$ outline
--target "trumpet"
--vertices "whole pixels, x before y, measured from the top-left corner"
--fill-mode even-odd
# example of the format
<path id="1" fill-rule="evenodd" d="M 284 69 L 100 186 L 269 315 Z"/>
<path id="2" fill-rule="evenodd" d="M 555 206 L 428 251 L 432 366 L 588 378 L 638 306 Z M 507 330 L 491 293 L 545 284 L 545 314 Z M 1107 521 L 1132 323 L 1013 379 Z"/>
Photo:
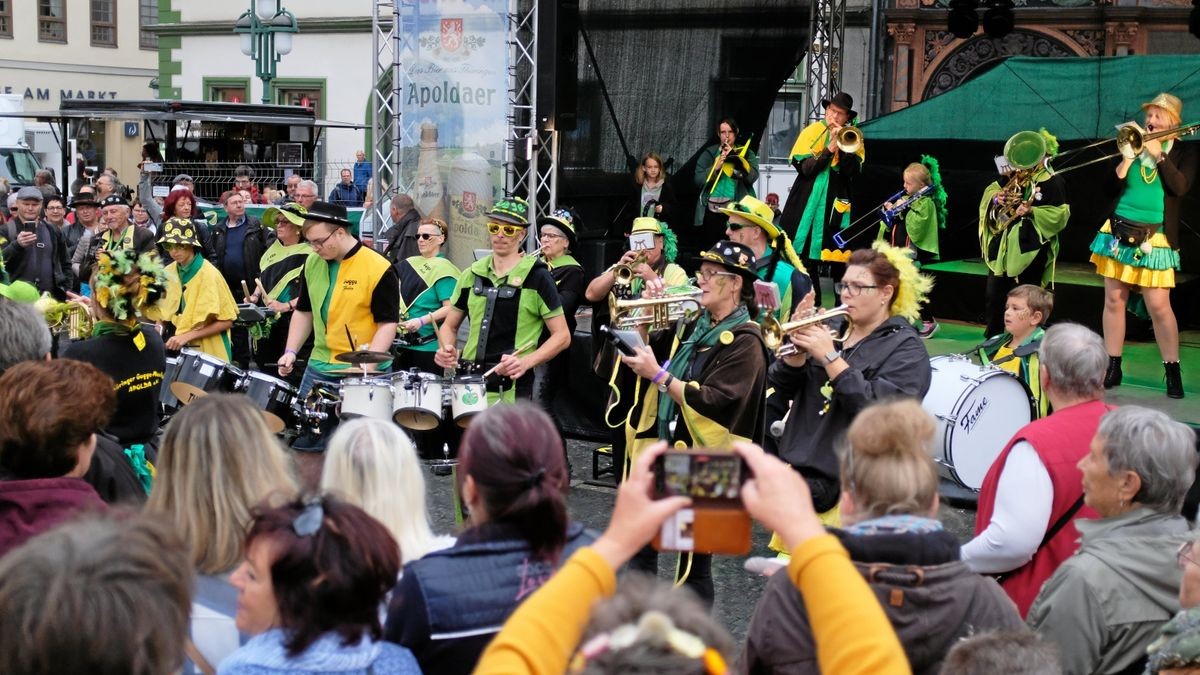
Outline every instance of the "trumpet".
<path id="1" fill-rule="evenodd" d="M 839 129 L 835 135 L 835 139 L 838 149 L 842 152 L 850 154 L 857 153 L 862 147 L 864 137 L 859 127 L 845 126 Z"/>
<path id="2" fill-rule="evenodd" d="M 670 328 L 680 319 L 689 313 L 700 309 L 699 301 L 702 291 L 692 286 L 677 286 L 665 290 L 663 297 L 630 299 L 619 298 L 614 294 L 609 295 L 610 326 L 615 329 L 632 329 L 645 326 L 650 331 Z"/>
<path id="3" fill-rule="evenodd" d="M 832 327 L 827 327 L 833 342 L 843 342 L 848 338 L 853 326 L 853 322 L 849 316 L 848 309 L 844 304 L 826 312 L 814 313 L 799 320 L 781 323 L 772 315 L 768 315 L 762 325 L 762 333 L 764 344 L 775 353 L 778 359 L 793 354 L 797 351 L 795 346 L 790 343 L 785 343 L 785 338 L 792 333 L 814 325 L 822 325 L 837 317 L 845 317 L 847 321 L 845 327 L 840 331 Z"/>
<path id="4" fill-rule="evenodd" d="M 633 279 L 636 274 L 635 270 L 638 265 L 646 263 L 648 259 L 647 254 L 643 251 L 639 251 L 633 259 L 627 264 L 617 264 L 612 269 L 614 276 L 614 286 L 620 286 L 623 294 L 627 296 Z"/>

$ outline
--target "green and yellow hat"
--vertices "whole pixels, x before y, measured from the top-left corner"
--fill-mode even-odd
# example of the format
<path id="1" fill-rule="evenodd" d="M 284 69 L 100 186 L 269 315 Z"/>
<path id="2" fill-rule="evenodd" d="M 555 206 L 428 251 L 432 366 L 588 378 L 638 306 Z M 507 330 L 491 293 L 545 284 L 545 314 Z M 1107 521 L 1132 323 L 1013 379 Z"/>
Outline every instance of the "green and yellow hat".
<path id="1" fill-rule="evenodd" d="M 722 213 L 731 217 L 738 217 L 763 230 L 766 234 L 769 240 L 773 240 L 779 235 L 780 231 L 773 221 L 774 217 L 774 212 L 769 205 L 751 196 L 746 196 L 730 207 L 718 209 Z"/>
<path id="2" fill-rule="evenodd" d="M 577 242 L 576 224 L 577 216 L 568 208 L 558 208 L 551 215 L 543 217 L 538 220 L 539 227 L 549 225 L 561 231 L 568 240 L 567 249 L 571 250 L 575 249 Z"/>
<path id="3" fill-rule="evenodd" d="M 32 304 L 38 301 L 40 297 L 40 293 L 36 287 L 29 283 L 24 281 L 15 281 L 10 284 L 0 283 L 0 296 L 7 298 L 12 301 L 24 304 Z"/>
<path id="4" fill-rule="evenodd" d="M 304 222 L 307 214 L 307 210 L 303 205 L 294 202 L 290 202 L 278 207 L 269 207 L 263 213 L 261 221 L 264 226 L 275 230 L 281 219 L 297 227 L 303 227 Z"/>
<path id="5" fill-rule="evenodd" d="M 498 200 L 485 215 L 491 220 L 523 227 L 529 227 L 528 212 L 528 204 L 522 199 L 517 196 Z"/>
<path id="6" fill-rule="evenodd" d="M 162 234 L 158 240 L 159 244 L 187 245 L 196 248 L 200 248 L 201 244 L 197 236 L 195 225 L 189 220 L 173 217 L 164 222 Z"/>

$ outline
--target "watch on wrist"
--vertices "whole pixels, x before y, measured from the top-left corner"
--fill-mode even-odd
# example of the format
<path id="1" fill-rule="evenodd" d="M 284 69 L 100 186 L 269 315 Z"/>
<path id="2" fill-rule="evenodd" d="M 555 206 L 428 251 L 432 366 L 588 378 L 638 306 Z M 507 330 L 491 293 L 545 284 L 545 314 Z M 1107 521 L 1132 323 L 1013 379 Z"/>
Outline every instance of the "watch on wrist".
<path id="1" fill-rule="evenodd" d="M 665 394 L 668 390 L 669 386 L 674 379 L 674 375 L 668 374 L 666 378 L 662 382 L 657 384 L 658 391 Z"/>
<path id="2" fill-rule="evenodd" d="M 841 351 L 835 349 L 824 356 L 826 364 L 831 364 L 835 361 L 842 356 Z"/>

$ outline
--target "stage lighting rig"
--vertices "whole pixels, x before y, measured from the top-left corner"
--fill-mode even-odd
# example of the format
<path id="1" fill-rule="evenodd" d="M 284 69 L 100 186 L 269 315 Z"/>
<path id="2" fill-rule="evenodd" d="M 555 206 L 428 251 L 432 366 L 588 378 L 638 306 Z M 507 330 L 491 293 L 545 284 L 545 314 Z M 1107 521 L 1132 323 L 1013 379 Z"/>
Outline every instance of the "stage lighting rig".
<path id="1" fill-rule="evenodd" d="M 990 38 L 997 39 L 1003 38 L 1013 30 L 1015 23 L 1015 18 L 1013 10 L 1013 4 L 1011 0 L 990 0 L 982 21 L 984 31 Z"/>
<path id="2" fill-rule="evenodd" d="M 977 6 L 976 0 L 949 0 L 948 29 L 956 38 L 967 39 L 974 35 L 979 27 L 979 18 L 976 10 Z"/>

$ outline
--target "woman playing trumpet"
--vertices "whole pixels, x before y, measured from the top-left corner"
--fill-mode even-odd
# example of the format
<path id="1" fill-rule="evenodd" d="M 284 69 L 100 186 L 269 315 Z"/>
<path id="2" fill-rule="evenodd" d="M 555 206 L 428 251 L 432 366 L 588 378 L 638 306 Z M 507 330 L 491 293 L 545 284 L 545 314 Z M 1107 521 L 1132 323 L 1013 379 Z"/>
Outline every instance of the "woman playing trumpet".
<path id="1" fill-rule="evenodd" d="M 702 254 L 697 281 L 702 292 L 699 301 L 703 311 L 679 321 L 674 328 L 650 334 L 651 347 L 640 347 L 634 356 L 621 356 L 622 361 L 640 378 L 644 392 L 640 407 L 627 428 L 627 441 L 631 462 L 642 449 L 664 438 L 678 447 L 730 448 L 734 441 L 762 442 L 767 356 L 759 327 L 754 321 L 758 311 L 753 291 L 755 256 L 746 246 L 722 240 Z M 686 582 L 710 605 L 714 597 L 710 556 L 696 554 L 682 559 L 677 569 L 677 582 Z M 632 563 L 633 568 L 656 574 L 657 556 L 647 548 Z"/>
<path id="2" fill-rule="evenodd" d="M 814 323 L 788 333 L 796 352 L 778 359 L 769 370 L 767 385 L 792 401 L 780 443 L 780 456 L 806 478 L 818 513 L 830 512 L 837 505 L 840 493 L 838 461 L 834 445 L 860 411 L 875 401 L 898 396 L 924 397 L 932 380 L 928 354 L 913 324 L 933 282 L 919 273 L 907 251 L 877 240 L 871 249 L 858 249 L 850 255 L 843 280 L 834 285 L 851 326 L 844 342 L 836 344 L 827 323 Z M 797 320 L 811 313 L 812 298 L 806 297 L 792 317 Z M 828 514 L 829 523 L 836 525 L 836 514 Z"/>
<path id="3" fill-rule="evenodd" d="M 1110 360 L 1104 382 L 1106 388 L 1118 386 L 1122 379 L 1121 363 L 1125 329 L 1125 313 L 1131 290 L 1139 289 L 1151 319 L 1165 371 L 1167 396 L 1178 399 L 1184 396 L 1179 360 L 1179 337 L 1177 321 L 1170 304 L 1170 290 L 1175 284 L 1175 272 L 1179 267 L 1178 236 L 1181 202 L 1191 187 L 1197 172 L 1197 153 L 1173 135 L 1145 140 L 1140 151 L 1125 145 L 1110 188 L 1118 196 L 1114 213 L 1093 240 L 1090 259 L 1105 282 L 1105 303 L 1103 311 L 1103 328 L 1105 344 Z M 1172 94 L 1162 93 L 1143 105 L 1147 133 L 1154 134 L 1177 128 L 1181 122 L 1182 102 Z"/>

